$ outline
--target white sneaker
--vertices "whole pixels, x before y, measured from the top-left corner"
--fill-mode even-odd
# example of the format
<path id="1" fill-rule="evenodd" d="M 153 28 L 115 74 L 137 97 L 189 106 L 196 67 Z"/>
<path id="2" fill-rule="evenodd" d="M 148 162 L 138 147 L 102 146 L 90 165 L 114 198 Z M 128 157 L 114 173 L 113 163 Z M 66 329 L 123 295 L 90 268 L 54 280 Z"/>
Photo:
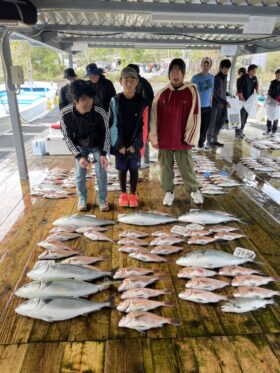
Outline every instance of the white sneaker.
<path id="1" fill-rule="evenodd" d="M 110 209 L 108 202 L 103 202 L 105 203 L 100 203 L 99 206 L 99 210 L 102 211 L 109 211 Z"/>
<path id="2" fill-rule="evenodd" d="M 87 211 L 88 207 L 87 208 L 87 203 L 84 199 L 80 199 L 78 203 L 78 211 L 84 212 L 82 211 Z"/>
<path id="3" fill-rule="evenodd" d="M 195 192 L 191 192 L 191 198 L 193 199 L 194 203 L 198 204 L 202 204 L 204 200 L 204 198 L 200 191 L 199 190 Z"/>
<path id="4" fill-rule="evenodd" d="M 163 205 L 167 206 L 171 206 L 175 198 L 174 193 L 170 192 L 167 192 L 165 195 L 163 202 Z"/>

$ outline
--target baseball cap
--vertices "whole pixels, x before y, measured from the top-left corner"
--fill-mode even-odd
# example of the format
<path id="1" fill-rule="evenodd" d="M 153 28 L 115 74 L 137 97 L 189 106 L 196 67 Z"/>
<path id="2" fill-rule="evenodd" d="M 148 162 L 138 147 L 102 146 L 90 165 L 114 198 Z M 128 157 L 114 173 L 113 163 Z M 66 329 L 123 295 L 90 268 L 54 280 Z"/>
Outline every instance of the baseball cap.
<path id="1" fill-rule="evenodd" d="M 212 66 L 212 59 L 209 57 L 204 57 L 201 62 L 201 65 L 206 62 L 210 63 L 209 64 L 209 66 Z"/>
<path id="2" fill-rule="evenodd" d="M 74 69 L 72 68 L 68 68 L 64 70 L 64 78 L 69 79 L 67 78 L 72 78 L 77 76 L 75 73 Z"/>
<path id="3" fill-rule="evenodd" d="M 138 75 L 135 69 L 131 67 L 128 67 L 124 68 L 121 72 L 121 78 L 124 78 L 129 77 L 139 80 Z"/>
<path id="4" fill-rule="evenodd" d="M 97 75 L 101 75 L 103 73 L 103 69 L 102 68 L 98 68 L 96 64 L 94 63 L 90 63 L 92 64 L 87 65 L 86 70 L 86 76 Z"/>

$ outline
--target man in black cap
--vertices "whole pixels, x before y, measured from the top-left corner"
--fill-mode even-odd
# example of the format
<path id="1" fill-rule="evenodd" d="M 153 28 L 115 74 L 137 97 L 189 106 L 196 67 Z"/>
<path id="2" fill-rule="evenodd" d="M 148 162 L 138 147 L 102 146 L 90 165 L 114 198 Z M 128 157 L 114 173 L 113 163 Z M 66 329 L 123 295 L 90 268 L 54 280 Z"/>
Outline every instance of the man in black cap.
<path id="1" fill-rule="evenodd" d="M 64 78 L 67 79 L 67 84 L 61 88 L 59 95 L 59 109 L 61 110 L 66 106 L 73 102 L 72 101 L 70 95 L 70 84 L 75 80 L 77 76 L 73 68 L 68 68 L 64 70 Z"/>
<path id="2" fill-rule="evenodd" d="M 91 85 L 95 90 L 96 94 L 94 98 L 94 103 L 99 106 L 101 106 L 107 113 L 109 110 L 110 102 L 112 97 L 116 96 L 116 92 L 113 84 L 110 80 L 106 79 L 102 72 L 104 72 L 102 68 L 98 68 L 95 63 L 92 63 L 86 66 L 86 76 L 90 79 L 89 81 Z"/>

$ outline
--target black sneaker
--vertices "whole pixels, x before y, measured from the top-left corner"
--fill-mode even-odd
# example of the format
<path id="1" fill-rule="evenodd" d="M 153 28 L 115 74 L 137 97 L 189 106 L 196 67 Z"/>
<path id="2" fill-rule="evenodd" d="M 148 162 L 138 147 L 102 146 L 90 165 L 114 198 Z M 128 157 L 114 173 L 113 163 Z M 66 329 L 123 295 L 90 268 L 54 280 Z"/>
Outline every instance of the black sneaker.
<path id="1" fill-rule="evenodd" d="M 213 143 L 215 146 L 220 147 L 224 147 L 224 144 L 220 143 L 217 141 Z"/>
<path id="2" fill-rule="evenodd" d="M 242 132 L 240 131 L 236 131 L 235 133 L 235 137 L 243 139 L 244 136 Z"/>

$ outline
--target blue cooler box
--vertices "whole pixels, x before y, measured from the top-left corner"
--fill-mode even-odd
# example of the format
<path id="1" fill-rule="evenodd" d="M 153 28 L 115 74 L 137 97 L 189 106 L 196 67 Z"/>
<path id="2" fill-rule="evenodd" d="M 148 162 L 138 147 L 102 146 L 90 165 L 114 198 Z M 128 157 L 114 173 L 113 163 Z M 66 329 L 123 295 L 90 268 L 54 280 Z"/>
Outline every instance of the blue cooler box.
<path id="1" fill-rule="evenodd" d="M 33 154 L 36 155 L 45 155 L 47 153 L 46 150 L 45 139 L 37 139 L 32 141 L 32 146 Z"/>

